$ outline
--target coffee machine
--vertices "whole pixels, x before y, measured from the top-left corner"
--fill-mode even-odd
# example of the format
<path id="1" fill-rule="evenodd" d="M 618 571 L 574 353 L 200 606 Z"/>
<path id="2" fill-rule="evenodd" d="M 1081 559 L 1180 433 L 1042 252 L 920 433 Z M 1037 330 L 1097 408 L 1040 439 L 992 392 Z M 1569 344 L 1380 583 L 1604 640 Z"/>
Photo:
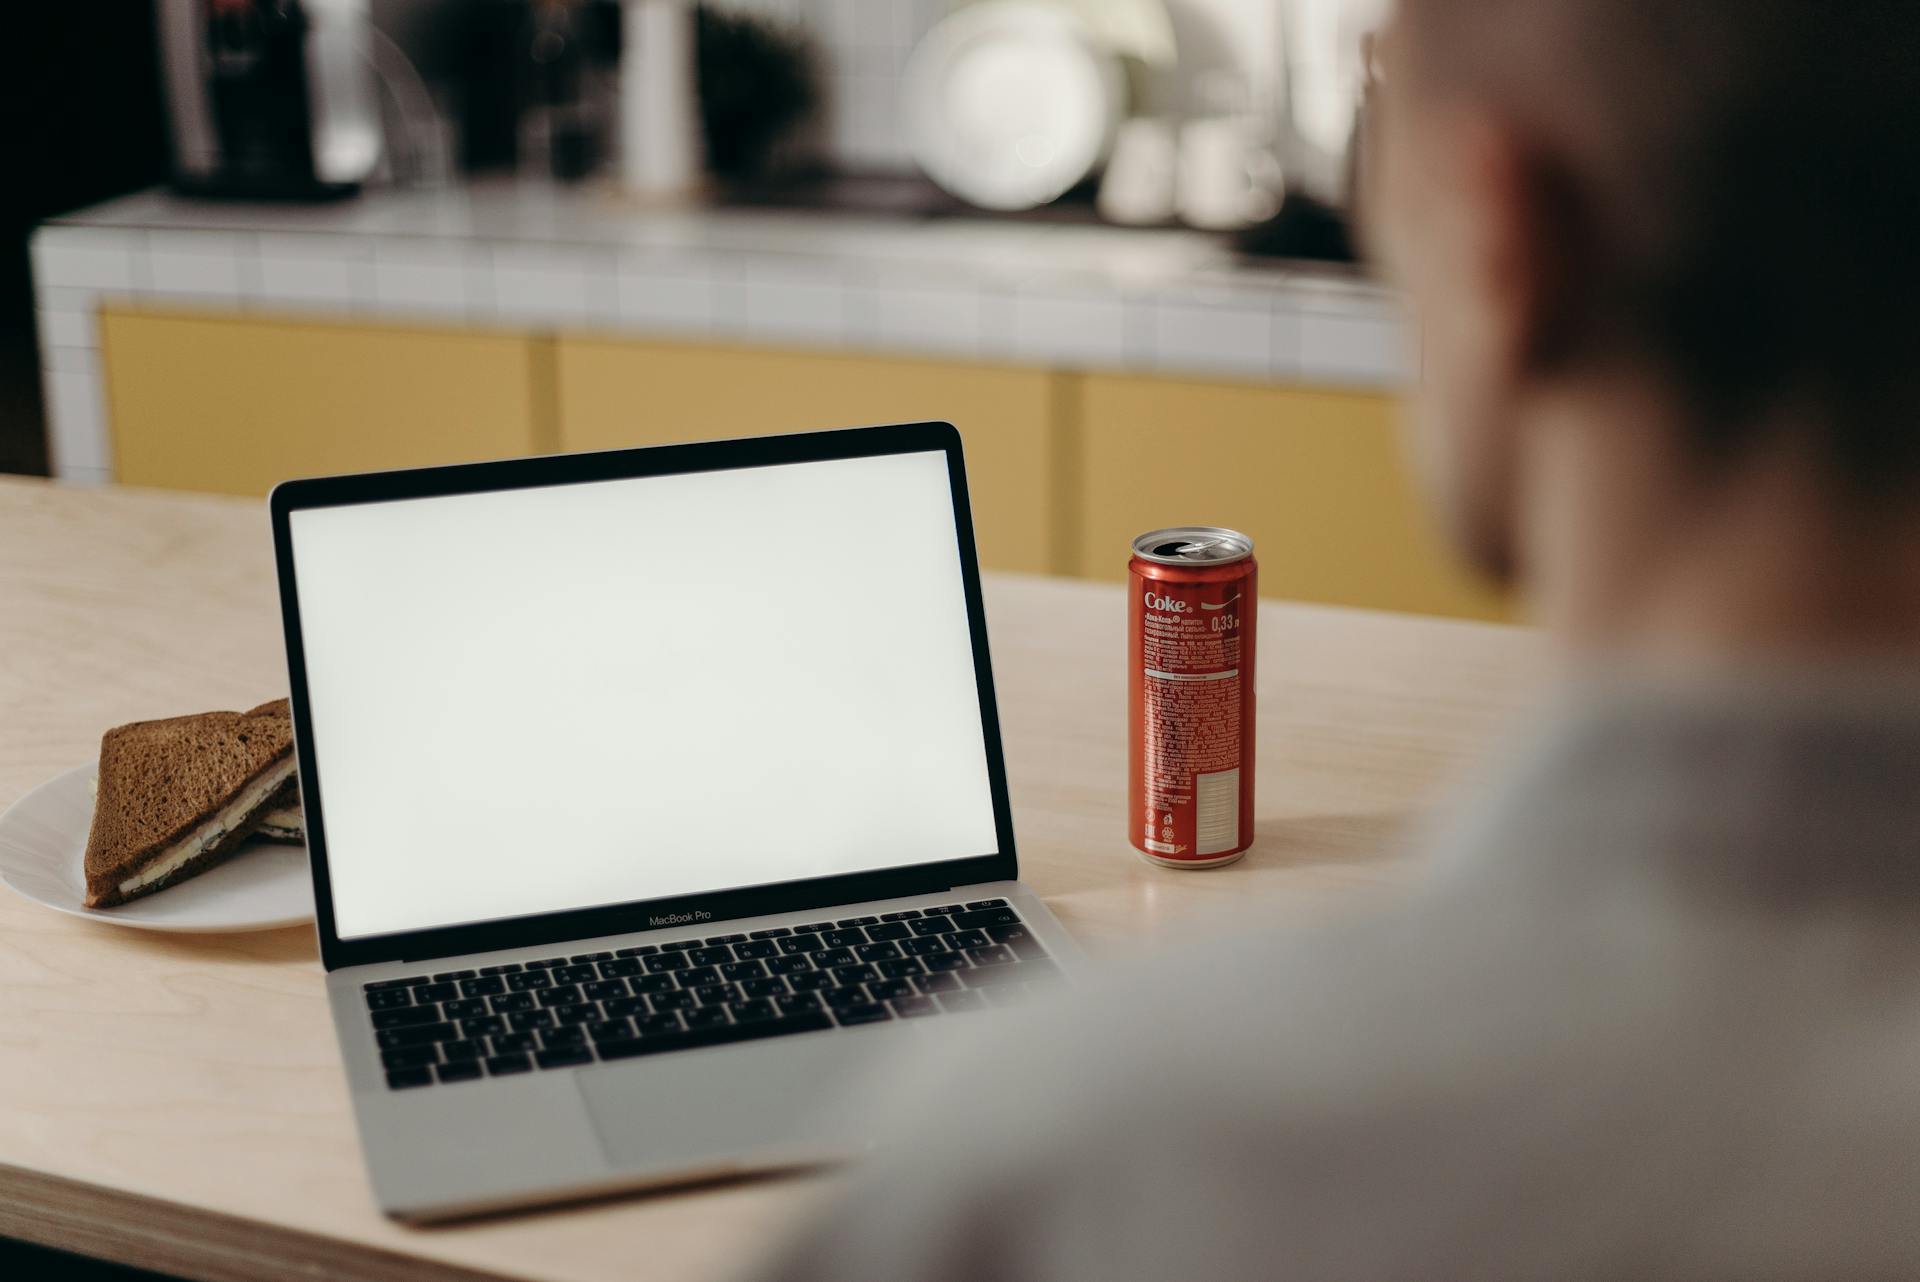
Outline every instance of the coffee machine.
<path id="1" fill-rule="evenodd" d="M 369 60 L 371 33 L 368 0 L 155 0 L 162 74 L 170 118 L 175 186 L 192 194 L 259 199 L 323 199 L 353 194 L 380 163 L 383 126 Z"/>

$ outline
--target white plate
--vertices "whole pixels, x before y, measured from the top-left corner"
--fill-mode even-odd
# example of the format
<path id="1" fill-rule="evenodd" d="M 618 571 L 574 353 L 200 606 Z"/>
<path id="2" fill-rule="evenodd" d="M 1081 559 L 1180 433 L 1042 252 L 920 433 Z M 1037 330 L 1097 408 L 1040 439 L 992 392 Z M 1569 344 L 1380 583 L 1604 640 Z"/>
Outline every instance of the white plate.
<path id="1" fill-rule="evenodd" d="M 91 785 L 94 767 L 84 766 L 64 773 L 29 793 L 0 816 L 0 879 L 20 894 L 56 910 L 110 924 L 151 930 L 181 932 L 242 932 L 280 928 L 312 921 L 314 911 L 311 881 L 304 846 L 253 839 L 221 866 L 165 890 L 114 908 L 99 910 L 84 907 L 84 853 L 94 806 Z"/>
<path id="2" fill-rule="evenodd" d="M 940 187 L 982 208 L 1009 210 L 1033 208 L 1058 198 L 1092 172 L 1106 156 L 1125 103 L 1126 85 L 1118 60 L 1096 45 L 1083 24 L 1066 11 L 1021 0 L 992 0 L 956 11 L 928 33 L 911 58 L 903 83 L 907 135 L 916 161 Z"/>

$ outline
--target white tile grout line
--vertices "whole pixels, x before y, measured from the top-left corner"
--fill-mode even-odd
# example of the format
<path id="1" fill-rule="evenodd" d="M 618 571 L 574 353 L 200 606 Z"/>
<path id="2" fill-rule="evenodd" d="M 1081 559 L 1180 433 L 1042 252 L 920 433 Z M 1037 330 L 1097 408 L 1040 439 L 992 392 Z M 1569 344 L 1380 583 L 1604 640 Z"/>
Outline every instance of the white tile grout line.
<path id="1" fill-rule="evenodd" d="M 382 238 L 348 240 L 340 256 L 277 254 L 280 263 L 308 258 L 337 262 L 350 275 L 343 300 L 290 298 L 266 289 L 266 232 L 199 233 L 158 233 L 165 252 L 228 260 L 233 291 L 166 290 L 153 284 L 154 236 L 139 228 L 68 228 L 57 239 L 85 237 L 109 242 L 90 250 L 96 261 L 123 255 L 125 271 L 103 282 L 97 269 L 37 283 L 40 294 L 91 314 L 77 330 L 83 341 L 49 343 L 41 358 L 54 457 L 92 449 L 108 430 L 105 422 L 62 421 L 77 398 L 54 393 L 55 376 L 73 378 L 89 362 L 64 352 L 99 349 L 97 312 L 102 302 L 163 303 L 256 312 L 460 319 L 474 326 L 566 324 L 625 333 L 810 343 L 864 350 L 1170 375 L 1214 376 L 1280 383 L 1324 383 L 1360 389 L 1398 389 L 1417 378 L 1418 362 L 1407 319 L 1390 300 L 1367 294 L 1339 296 L 1277 278 L 1271 283 L 1164 287 L 1063 277 L 1045 288 L 979 280 L 963 270 L 931 284 L 912 262 L 874 261 L 840 251 L 735 253 L 708 247 L 687 254 L 513 241 L 472 241 L 451 260 L 462 283 L 463 303 L 443 309 L 381 299 Z M 1196 319 L 1210 313 L 1264 315 L 1269 332 L 1263 357 L 1224 350 L 1177 353 L 1160 330 L 1174 314 Z M 874 311 L 886 298 L 913 295 L 972 298 L 977 314 L 968 338 L 965 326 L 918 325 L 910 334 L 884 331 Z M 643 290 L 649 277 L 706 281 L 705 316 L 641 314 L 625 302 L 630 280 Z M 579 309 L 500 306 L 500 277 L 515 270 L 580 284 Z M 778 297 L 823 290 L 838 294 L 815 324 L 806 307 L 780 315 Z M 1116 312 L 1112 340 L 1071 322 L 1074 308 L 1105 304 Z M 102 420 L 107 397 L 96 359 L 94 396 L 80 398 Z M 45 257 L 84 263 L 86 251 L 70 247 Z M 77 310 L 70 307 L 42 310 L 42 334 L 54 328 L 48 317 Z M 1035 332 L 1022 336 L 1022 316 Z"/>

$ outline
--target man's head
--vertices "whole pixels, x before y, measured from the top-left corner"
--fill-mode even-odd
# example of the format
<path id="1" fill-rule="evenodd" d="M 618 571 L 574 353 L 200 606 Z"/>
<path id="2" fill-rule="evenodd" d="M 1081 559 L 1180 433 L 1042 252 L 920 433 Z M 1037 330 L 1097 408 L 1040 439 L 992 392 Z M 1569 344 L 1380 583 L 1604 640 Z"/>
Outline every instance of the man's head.
<path id="1" fill-rule="evenodd" d="M 1794 433 L 1835 491 L 1861 503 L 1911 502 L 1920 489 L 1920 2 L 1890 0 L 1404 0 L 1380 43 L 1366 203 L 1372 245 L 1420 310 L 1426 355 L 1416 448 L 1455 534 L 1480 566 L 1504 577 L 1516 569 L 1522 479 L 1542 406 L 1648 388 L 1670 413 L 1681 453 L 1708 474 Z"/>

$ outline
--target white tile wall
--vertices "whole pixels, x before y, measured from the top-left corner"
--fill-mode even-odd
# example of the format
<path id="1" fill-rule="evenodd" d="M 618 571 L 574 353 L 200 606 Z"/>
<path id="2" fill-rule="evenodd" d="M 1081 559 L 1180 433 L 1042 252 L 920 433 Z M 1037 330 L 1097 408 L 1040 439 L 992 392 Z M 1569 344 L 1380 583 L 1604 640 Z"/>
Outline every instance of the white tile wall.
<path id="1" fill-rule="evenodd" d="M 256 298 L 268 305 L 336 311 L 355 311 L 371 304 L 374 296 L 373 255 L 368 243 L 351 237 L 264 235 L 259 238 Z"/>
<path id="2" fill-rule="evenodd" d="M 1076 367 L 1119 367 L 1125 362 L 1123 298 L 1117 293 L 1053 293 L 1023 292 L 1015 296 L 1012 311 L 1011 351 L 1025 361 L 1060 363 Z"/>
<path id="3" fill-rule="evenodd" d="M 492 249 L 492 295 L 495 314 L 504 320 L 531 321 L 556 324 L 608 322 L 617 316 L 619 305 L 615 255 L 605 251 L 586 251 L 557 247 L 535 247 L 501 244 Z"/>
<path id="4" fill-rule="evenodd" d="M 461 244 L 408 238 L 375 242 L 372 257 L 372 299 L 380 311 L 437 318 L 461 318 L 491 305 L 492 295 L 484 262 L 476 262 L 474 253 Z M 484 303 L 477 303 L 473 284 L 478 278 Z"/>
<path id="5" fill-rule="evenodd" d="M 145 267 L 144 279 L 136 279 L 137 286 L 154 293 L 192 299 L 237 302 L 243 293 L 254 293 L 258 262 L 251 235 L 214 232 L 149 231 L 143 260 Z"/>

